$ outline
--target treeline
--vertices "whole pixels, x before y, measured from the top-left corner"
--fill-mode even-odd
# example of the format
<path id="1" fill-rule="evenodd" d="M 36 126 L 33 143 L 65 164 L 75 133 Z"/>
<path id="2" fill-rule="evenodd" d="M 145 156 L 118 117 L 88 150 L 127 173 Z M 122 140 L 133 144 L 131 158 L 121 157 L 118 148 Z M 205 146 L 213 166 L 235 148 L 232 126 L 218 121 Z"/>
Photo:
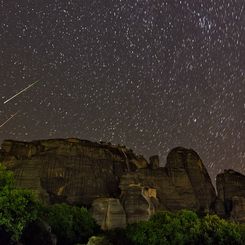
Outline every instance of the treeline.
<path id="1" fill-rule="evenodd" d="M 216 215 L 207 215 L 201 218 L 194 212 L 186 210 L 182 210 L 176 213 L 166 212 L 159 212 L 152 216 L 149 221 L 141 222 L 137 224 L 128 225 L 125 231 L 128 244 L 137 245 L 145 245 L 149 244 L 154 245 L 192 245 L 190 244 L 200 245 L 223 244 L 232 245 L 245 244 L 245 227 L 241 225 L 221 219 Z"/>
<path id="2" fill-rule="evenodd" d="M 129 225 L 124 229 L 119 229 L 103 232 L 96 223 L 87 209 L 82 207 L 70 206 L 66 204 L 44 205 L 37 198 L 34 193 L 29 190 L 18 189 L 15 187 L 13 173 L 0 164 L 0 245 L 14 244 L 33 245 L 51 245 L 55 244 L 60 245 L 86 244 L 91 236 L 89 244 L 112 245 L 177 245 L 198 244 L 202 245 L 215 244 L 219 245 L 228 244 L 240 245 L 245 244 L 245 226 L 222 219 L 215 215 L 208 215 L 200 217 L 192 211 L 184 210 L 175 213 L 167 212 L 158 212 L 149 219 L 151 220 Z"/>

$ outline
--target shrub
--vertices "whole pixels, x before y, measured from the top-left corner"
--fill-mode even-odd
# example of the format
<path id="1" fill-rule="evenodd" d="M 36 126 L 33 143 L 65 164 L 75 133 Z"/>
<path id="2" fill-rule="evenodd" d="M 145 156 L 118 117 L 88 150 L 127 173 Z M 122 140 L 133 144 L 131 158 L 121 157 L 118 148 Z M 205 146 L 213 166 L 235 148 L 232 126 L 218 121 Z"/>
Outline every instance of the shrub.
<path id="1" fill-rule="evenodd" d="M 88 245 L 113 245 L 115 244 L 111 244 L 109 240 L 104 236 L 92 236 L 89 240 L 87 244 Z"/>
<path id="2" fill-rule="evenodd" d="M 202 220 L 200 242 L 202 244 L 208 245 L 209 244 L 225 245 L 226 244 L 232 245 L 233 244 L 242 244 L 241 236 L 241 232 L 238 225 L 235 223 L 230 222 L 220 218 L 216 215 L 206 215 Z"/>
<path id="3" fill-rule="evenodd" d="M 134 245 L 145 245 L 149 244 L 154 245 L 185 245 L 189 244 L 204 245 L 214 244 L 219 245 L 230 245 L 234 244 L 239 245 L 243 244 L 245 231 L 244 226 L 224 220 L 215 215 L 207 215 L 201 219 L 194 212 L 184 210 L 176 213 L 164 212 L 160 212 L 152 216 L 149 221 L 141 222 L 137 224 L 129 225 L 126 230 L 126 235 Z"/>
<path id="4" fill-rule="evenodd" d="M 184 210 L 175 214 L 168 212 L 160 212 L 152 216 L 149 221 L 145 222 L 141 222 L 137 224 L 129 225 L 127 229 L 127 236 L 131 239 L 134 244 L 144 245 L 149 244 L 156 245 L 179 244 L 193 244 L 197 239 L 200 232 L 200 221 L 197 215 L 193 212 Z"/>
<path id="5" fill-rule="evenodd" d="M 244 241 L 245 241 L 245 224 L 241 224 L 240 226 L 239 224 L 239 228 L 241 236 L 241 240 Z"/>
<path id="6" fill-rule="evenodd" d="M 35 197 L 31 191 L 22 189 L 18 189 L 14 187 L 14 180 L 13 173 L 7 170 L 4 166 L 0 164 L 0 225 L 4 230 L 10 234 L 12 240 L 19 240 L 23 230 L 27 224 L 37 218 L 38 210 L 38 204 Z"/>
<path id="7" fill-rule="evenodd" d="M 42 216 L 47 223 L 51 226 L 53 233 L 57 236 L 58 240 L 58 244 L 66 244 L 83 243 L 87 242 L 88 238 L 93 235 L 99 229 L 94 220 L 87 210 L 86 208 L 80 208 L 75 206 L 71 206 L 66 204 L 55 204 L 48 207 L 45 207 L 42 212 Z"/>

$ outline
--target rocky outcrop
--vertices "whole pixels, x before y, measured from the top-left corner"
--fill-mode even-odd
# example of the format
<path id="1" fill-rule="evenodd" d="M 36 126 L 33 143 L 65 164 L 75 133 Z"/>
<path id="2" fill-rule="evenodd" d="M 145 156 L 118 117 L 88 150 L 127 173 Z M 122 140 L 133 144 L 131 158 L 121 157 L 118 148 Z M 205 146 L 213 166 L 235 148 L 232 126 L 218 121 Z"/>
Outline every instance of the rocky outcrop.
<path id="1" fill-rule="evenodd" d="M 93 200 L 100 197 L 119 197 L 120 191 L 118 187 L 120 177 L 129 171 L 134 171 L 139 167 L 147 167 L 149 163 L 141 156 L 137 156 L 130 150 L 123 146 L 114 146 L 110 144 L 101 143 L 101 144 L 83 140 L 73 139 L 58 139 L 54 140 L 44 140 L 29 142 L 19 142 L 8 140 L 4 141 L 2 145 L 1 159 L 8 168 L 14 171 L 18 186 L 32 189 L 38 193 L 43 199 L 49 202 L 66 202 L 72 204 L 76 204 L 91 205 Z"/>
<path id="2" fill-rule="evenodd" d="M 140 181 L 133 181 L 135 176 L 133 174 L 129 174 L 125 176 L 122 176 L 120 186 L 121 191 L 121 195 L 120 199 L 126 213 L 127 223 L 134 223 L 143 220 L 148 220 L 151 215 L 155 213 L 158 207 L 158 201 L 156 191 L 156 189 L 149 186 Z"/>
<path id="3" fill-rule="evenodd" d="M 91 211 L 93 217 L 100 226 L 102 230 L 106 230 L 118 228 L 125 228 L 126 226 L 126 215 L 124 210 L 119 200 L 120 199 L 112 198 L 98 198 L 93 201 Z"/>
<path id="4" fill-rule="evenodd" d="M 220 198 L 216 198 L 215 204 L 214 207 L 214 212 L 219 216 L 223 218 L 227 218 L 227 215 L 225 210 L 224 203 Z"/>
<path id="5" fill-rule="evenodd" d="M 45 201 L 51 203 L 63 202 L 91 207 L 92 214 L 102 229 L 109 229 L 117 227 L 124 227 L 126 223 L 131 223 L 147 219 L 158 210 L 165 210 L 174 211 L 182 209 L 189 209 L 203 213 L 216 211 L 219 215 L 233 218 L 239 221 L 243 220 L 245 191 L 245 176 L 236 172 L 229 170 L 217 176 L 217 185 L 218 197 L 205 167 L 197 153 L 193 150 L 180 147 L 175 148 L 168 154 L 166 166 L 160 167 L 159 156 L 151 156 L 148 164 L 144 157 L 137 155 L 131 150 L 123 146 L 103 142 L 99 143 L 71 138 L 69 139 L 60 139 L 42 140 L 30 142 L 20 142 L 8 140 L 4 141 L 0 153 L 0 160 L 10 169 L 14 171 L 17 186 L 32 189 Z"/>
<path id="6" fill-rule="evenodd" d="M 181 198 L 183 203 L 191 201 L 199 211 L 208 212 L 215 202 L 216 198 L 216 194 L 209 175 L 202 161 L 198 155 L 195 151 L 191 149 L 187 149 L 180 147 L 174 149 L 168 154 L 166 168 L 168 174 L 172 181 L 172 182 Z"/>
<path id="7" fill-rule="evenodd" d="M 232 203 L 231 218 L 238 222 L 243 223 L 245 223 L 245 198 L 243 197 L 239 197 L 236 196 L 232 197 Z"/>
<path id="8" fill-rule="evenodd" d="M 213 209 L 216 198 L 216 193 L 206 169 L 197 153 L 192 150 L 179 147 L 172 150 L 167 157 L 167 163 L 165 168 L 156 168 L 138 169 L 136 172 L 130 173 L 121 177 L 120 188 L 122 192 L 122 195 L 126 200 L 135 198 L 135 200 L 130 203 L 142 203 L 142 196 L 135 193 L 141 193 L 140 188 L 143 188 L 155 190 L 155 200 L 152 200 L 155 209 L 168 210 L 173 211 L 183 209 L 189 209 L 201 212 L 208 212 Z M 141 217 L 145 217 L 146 213 Z M 130 217 L 133 217 L 130 212 Z M 141 199 L 135 197 L 141 197 Z"/>
<path id="9" fill-rule="evenodd" d="M 150 163 L 149 163 L 151 168 L 154 169 L 156 169 L 160 167 L 160 160 L 158 155 L 153 155 L 155 156 L 151 156 L 149 159 Z"/>
<path id="10" fill-rule="evenodd" d="M 245 207 L 244 203 L 245 195 L 245 176 L 233 170 L 226 170 L 222 173 L 217 176 L 216 183 L 217 187 L 218 199 L 223 205 L 225 216 L 228 217 L 232 216 L 234 218 L 232 219 L 243 220 L 245 219 Z"/>

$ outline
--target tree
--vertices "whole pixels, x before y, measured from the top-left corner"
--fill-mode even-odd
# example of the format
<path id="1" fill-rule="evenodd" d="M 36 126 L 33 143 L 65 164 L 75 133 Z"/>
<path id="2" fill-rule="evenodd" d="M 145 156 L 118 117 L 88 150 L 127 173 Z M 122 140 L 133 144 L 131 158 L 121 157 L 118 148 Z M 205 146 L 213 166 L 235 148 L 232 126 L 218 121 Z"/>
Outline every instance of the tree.
<path id="1" fill-rule="evenodd" d="M 94 235 L 98 228 L 94 220 L 86 208 L 82 208 L 65 204 L 55 204 L 50 206 L 43 208 L 42 216 L 45 221 L 51 226 L 53 234 L 54 232 L 58 238 L 58 244 L 67 244 L 82 243 L 86 242 L 90 236 Z"/>
<path id="2" fill-rule="evenodd" d="M 155 245 L 182 244 L 194 244 L 195 240 L 197 239 L 200 232 L 200 221 L 198 217 L 194 212 L 184 210 L 175 214 L 168 212 L 160 212 L 152 216 L 149 221 L 139 223 L 128 226 L 127 231 L 127 236 L 132 240 L 134 244 L 144 245 L 149 244 Z"/>
<path id="3" fill-rule="evenodd" d="M 137 224 L 128 225 L 126 232 L 127 237 L 136 245 L 145 245 L 149 244 L 154 245 L 188 245 L 186 244 L 205 245 L 213 244 L 220 245 L 241 245 L 244 240 L 244 226 L 233 223 L 220 218 L 216 215 L 207 215 L 203 218 L 199 218 L 196 213 L 191 211 L 183 210 L 176 213 L 162 212 L 157 213 L 151 217 L 149 221 L 141 222 Z"/>
<path id="4" fill-rule="evenodd" d="M 236 244 L 242 244 L 242 234 L 238 224 L 230 222 L 220 218 L 216 215 L 207 215 L 202 219 L 201 232 L 201 244 L 209 245 L 210 244 L 224 245 L 229 244 L 229 245 Z"/>
<path id="5" fill-rule="evenodd" d="M 12 240 L 18 241 L 21 235 L 23 230 L 28 223 L 36 219 L 38 214 L 38 204 L 36 199 L 34 195 L 31 191 L 22 189 L 18 189 L 14 187 L 14 177 L 12 172 L 7 170 L 1 163 L 0 165 L 0 224 L 1 228 L 10 234 Z"/>

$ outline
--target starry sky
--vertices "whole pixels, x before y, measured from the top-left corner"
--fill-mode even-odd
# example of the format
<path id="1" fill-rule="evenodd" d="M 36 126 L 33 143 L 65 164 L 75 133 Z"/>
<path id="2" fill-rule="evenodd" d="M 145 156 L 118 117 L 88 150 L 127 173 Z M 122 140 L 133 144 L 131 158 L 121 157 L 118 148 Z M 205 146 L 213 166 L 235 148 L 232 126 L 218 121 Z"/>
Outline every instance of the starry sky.
<path id="1" fill-rule="evenodd" d="M 231 168 L 245 173 L 245 0 L 84 0 L 58 0 L 36 1 L 0 0 L 0 126 L 0 143 L 5 139 L 27 140 L 74 137 L 96 141 L 103 141 L 126 145 L 146 157 L 156 154 L 160 155 L 161 165 L 165 164 L 167 154 L 173 147 L 182 146 L 196 150 L 204 162 L 212 178 L 223 169 Z M 39 82 L 7 103 L 3 102 L 38 80 Z"/>

